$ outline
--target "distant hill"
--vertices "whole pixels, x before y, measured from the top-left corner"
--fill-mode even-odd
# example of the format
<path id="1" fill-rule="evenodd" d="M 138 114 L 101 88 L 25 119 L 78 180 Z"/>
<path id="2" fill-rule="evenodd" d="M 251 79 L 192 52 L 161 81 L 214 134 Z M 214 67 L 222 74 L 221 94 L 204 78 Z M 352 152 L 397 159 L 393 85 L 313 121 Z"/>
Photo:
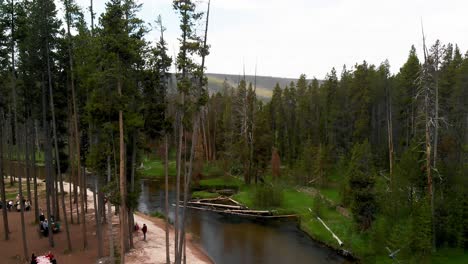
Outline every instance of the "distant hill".
<path id="1" fill-rule="evenodd" d="M 257 96 L 265 98 L 271 98 L 273 89 L 278 82 L 282 89 L 287 85 L 289 85 L 292 81 L 297 83 L 297 79 L 289 78 L 276 77 L 266 76 L 256 76 L 257 90 Z M 232 86 L 236 87 L 240 81 L 244 77 L 239 75 L 225 74 L 211 73 L 207 73 L 208 81 L 208 86 L 211 93 L 215 93 L 222 90 L 223 84 L 225 80 Z M 254 83 L 255 76 L 251 75 L 246 75 L 245 78 L 248 84 L 249 82 Z M 171 89 L 175 89 L 175 76 L 173 73 L 170 83 Z"/>

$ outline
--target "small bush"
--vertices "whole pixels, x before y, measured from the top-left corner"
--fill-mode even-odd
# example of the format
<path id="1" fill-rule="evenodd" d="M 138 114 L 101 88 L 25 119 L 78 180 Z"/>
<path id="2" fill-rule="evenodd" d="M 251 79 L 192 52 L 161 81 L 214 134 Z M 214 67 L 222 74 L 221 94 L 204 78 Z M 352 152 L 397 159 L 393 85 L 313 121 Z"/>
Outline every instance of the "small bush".
<path id="1" fill-rule="evenodd" d="M 281 205 L 283 201 L 283 188 L 282 188 L 278 186 L 266 185 L 262 185 L 260 186 L 256 186 L 253 192 L 253 201 L 255 206 L 257 207 L 264 208 L 277 207 L 281 206 Z"/>

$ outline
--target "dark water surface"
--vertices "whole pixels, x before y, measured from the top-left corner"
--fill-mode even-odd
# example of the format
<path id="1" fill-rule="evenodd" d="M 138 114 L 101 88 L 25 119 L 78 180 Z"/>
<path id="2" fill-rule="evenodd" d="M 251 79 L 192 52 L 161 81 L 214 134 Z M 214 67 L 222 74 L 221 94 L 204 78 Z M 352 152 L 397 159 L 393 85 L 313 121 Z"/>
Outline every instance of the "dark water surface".
<path id="1" fill-rule="evenodd" d="M 266 222 L 253 221 L 231 216 L 227 217 L 210 212 L 195 210 L 189 210 L 188 221 L 188 229 L 206 252 L 216 263 L 223 264 L 296 263 L 315 263 L 319 264 L 326 263 L 337 264 L 350 263 L 330 249 L 322 246 L 308 237 L 305 233 L 300 230 L 295 223 L 270 221 Z M 139 199 L 139 211 L 146 213 L 157 211 L 164 214 L 164 181 L 150 181 L 142 180 L 141 185 L 141 195 Z M 175 203 L 175 192 L 170 189 L 169 196 L 170 205 Z M 170 206 L 169 218 L 174 219 L 174 207 Z"/>

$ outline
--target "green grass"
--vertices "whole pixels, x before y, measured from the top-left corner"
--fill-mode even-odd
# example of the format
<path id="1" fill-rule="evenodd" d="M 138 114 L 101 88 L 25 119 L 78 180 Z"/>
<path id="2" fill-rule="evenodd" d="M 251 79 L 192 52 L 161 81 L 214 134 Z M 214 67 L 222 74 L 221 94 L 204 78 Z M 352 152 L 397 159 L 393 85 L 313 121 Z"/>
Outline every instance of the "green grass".
<path id="1" fill-rule="evenodd" d="M 276 210 L 279 214 L 291 213 L 299 215 L 301 220 L 300 226 L 302 230 L 309 234 L 313 238 L 335 248 L 339 248 L 337 241 L 333 238 L 331 234 L 317 219 L 314 214 L 309 211 L 309 208 L 314 209 L 315 198 L 310 195 L 296 190 L 292 188 L 286 188 L 283 193 L 284 197 L 282 207 L 274 208 L 255 208 L 252 199 L 252 193 L 253 187 L 247 186 L 243 186 L 240 192 L 233 196 L 233 198 L 251 208 L 260 209 Z M 321 218 L 328 226 L 345 244 L 344 248 L 354 253 L 359 256 L 366 255 L 369 250 L 369 239 L 366 237 L 353 232 L 353 221 L 343 216 L 336 211 L 335 208 L 322 205 L 320 210 Z"/>
<path id="2" fill-rule="evenodd" d="M 144 169 L 140 169 L 143 178 L 161 178 L 165 177 L 164 164 L 162 160 L 154 159 L 145 159 L 143 162 Z M 216 163 L 212 162 L 213 163 L 208 163 L 204 164 L 202 172 L 203 176 L 213 177 L 217 177 L 223 175 L 223 171 Z M 176 162 L 175 160 L 169 160 L 169 170 L 168 172 L 169 176 L 176 176 L 177 173 Z"/>
<path id="3" fill-rule="evenodd" d="M 202 199 L 209 198 L 215 198 L 219 196 L 219 194 L 205 191 L 196 191 L 192 193 L 192 198 Z"/>
<path id="4" fill-rule="evenodd" d="M 337 212 L 335 208 L 328 203 L 322 203 L 319 210 L 321 218 L 327 225 L 343 242 L 344 246 L 340 248 L 337 242 L 328 231 L 316 217 L 315 213 L 310 213 L 309 208 L 314 211 L 314 204 L 318 201 L 312 195 L 298 191 L 291 187 L 285 188 L 283 194 L 284 198 L 281 206 L 277 208 L 259 208 L 254 206 L 253 197 L 253 186 L 242 185 L 238 193 L 233 196 L 234 199 L 253 209 L 262 209 L 275 210 L 279 213 L 291 212 L 300 216 L 300 228 L 314 239 L 337 249 L 343 249 L 349 251 L 363 263 L 386 263 L 391 264 L 396 263 L 386 255 L 385 245 L 372 245 L 371 231 L 367 232 L 363 232 L 357 231 L 354 220 L 346 217 Z M 426 263 L 443 264 L 468 263 L 468 253 L 460 249 L 439 249 L 435 254 L 424 259 L 417 256 L 410 256 L 407 260 L 400 256 L 402 263 Z M 319 191 L 327 199 L 332 201 L 336 204 L 340 204 L 340 198 L 338 176 L 335 183 Z M 377 256 L 374 250 L 378 247 L 382 247 L 382 251 Z"/>
<path id="5" fill-rule="evenodd" d="M 143 164 L 144 168 L 140 170 L 144 178 L 161 178 L 165 176 L 164 165 L 162 161 L 160 160 L 150 160 L 144 159 Z M 169 161 L 169 176 L 175 176 L 176 174 L 176 162 L 174 161 Z"/>
<path id="6" fill-rule="evenodd" d="M 45 159 L 45 157 L 44 152 L 38 151 L 35 152 L 35 156 L 36 164 L 39 165 L 44 165 Z M 18 161 L 16 160 L 24 161 L 25 159 L 25 155 L 23 154 L 18 155 L 20 156 L 13 156 L 13 161 Z M 12 153 L 18 153 L 16 146 L 13 146 Z M 20 153 L 23 153 L 21 149 Z"/>
<path id="7" fill-rule="evenodd" d="M 203 179 L 199 181 L 199 188 L 204 189 L 228 189 L 232 188 L 237 189 L 243 184 L 243 181 L 237 178 L 233 177 L 216 177 L 218 178 Z"/>
<path id="8" fill-rule="evenodd" d="M 330 200 L 335 204 L 339 204 L 340 202 L 340 197 L 339 190 L 330 188 L 322 188 L 321 190 L 320 188 L 320 193 L 326 198 Z"/>
<path id="9" fill-rule="evenodd" d="M 6 200 L 15 200 L 17 195 L 17 191 L 15 192 L 6 192 Z"/>

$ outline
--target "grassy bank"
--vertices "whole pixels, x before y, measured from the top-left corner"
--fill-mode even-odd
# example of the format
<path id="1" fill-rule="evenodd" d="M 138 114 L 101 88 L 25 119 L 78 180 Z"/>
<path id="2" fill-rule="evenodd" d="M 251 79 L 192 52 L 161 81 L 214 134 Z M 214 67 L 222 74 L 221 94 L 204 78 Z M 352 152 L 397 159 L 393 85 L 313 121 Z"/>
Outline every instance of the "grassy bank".
<path id="1" fill-rule="evenodd" d="M 238 189 L 243 185 L 243 181 L 237 178 L 233 177 L 219 177 L 215 178 L 203 179 L 199 181 L 199 188 L 202 189 Z"/>
<path id="2" fill-rule="evenodd" d="M 307 192 L 297 190 L 291 187 L 285 187 L 282 192 L 283 197 L 281 205 L 276 207 L 258 207 L 254 200 L 255 186 L 249 186 L 243 185 L 238 193 L 233 196 L 234 199 L 248 206 L 249 208 L 258 209 L 276 210 L 279 214 L 288 213 L 293 213 L 300 216 L 300 228 L 314 239 L 323 243 L 335 249 L 339 250 L 343 249 L 349 251 L 364 263 L 386 263 L 390 264 L 395 263 L 384 250 L 380 255 L 376 255 L 374 250 L 375 246 L 372 241 L 371 232 L 358 232 L 352 217 L 347 217 L 339 213 L 334 205 L 339 204 L 339 191 L 332 188 L 328 188 L 320 190 L 320 196 L 324 197 L 327 201 L 325 201 Z M 400 263 L 430 263 L 443 264 L 468 263 L 468 253 L 458 249 L 449 248 L 445 249 L 440 249 L 432 255 L 429 259 L 423 260 L 414 255 L 408 259 L 399 258 Z M 330 233 L 316 218 L 317 214 L 328 226 L 343 242 L 344 246 L 340 247 L 337 242 Z M 380 246 L 384 248 L 385 244 Z M 308 209 L 311 208 L 312 212 Z"/>
<path id="3" fill-rule="evenodd" d="M 164 163 L 162 160 L 154 159 L 149 159 L 147 158 L 143 160 L 143 166 L 139 168 L 140 173 L 142 178 L 149 179 L 153 179 L 164 178 L 165 174 Z M 222 176 L 223 172 L 215 162 L 211 163 L 208 163 L 203 166 L 202 171 L 202 175 L 205 177 L 215 177 Z M 175 177 L 177 173 L 176 160 L 169 160 L 168 169 L 168 173 L 170 177 Z"/>
<path id="4" fill-rule="evenodd" d="M 213 198 L 220 196 L 218 195 L 220 194 L 206 191 L 194 191 L 192 194 L 192 198 L 200 199 Z"/>
<path id="5" fill-rule="evenodd" d="M 251 208 L 258 209 L 276 210 L 279 214 L 292 213 L 300 216 L 300 228 L 316 240 L 320 241 L 335 249 L 345 249 L 358 256 L 366 253 L 366 239 L 350 232 L 352 229 L 352 220 L 338 213 L 334 207 L 330 207 L 316 199 L 311 195 L 294 189 L 289 187 L 283 190 L 283 201 L 281 206 L 275 207 L 260 208 L 256 206 L 253 200 L 254 186 L 243 186 L 241 191 L 232 198 L 246 205 Z M 345 244 L 344 248 L 340 248 L 337 242 L 330 233 L 316 218 L 317 213 L 331 229 Z M 308 209 L 311 208 L 313 212 Z"/>

